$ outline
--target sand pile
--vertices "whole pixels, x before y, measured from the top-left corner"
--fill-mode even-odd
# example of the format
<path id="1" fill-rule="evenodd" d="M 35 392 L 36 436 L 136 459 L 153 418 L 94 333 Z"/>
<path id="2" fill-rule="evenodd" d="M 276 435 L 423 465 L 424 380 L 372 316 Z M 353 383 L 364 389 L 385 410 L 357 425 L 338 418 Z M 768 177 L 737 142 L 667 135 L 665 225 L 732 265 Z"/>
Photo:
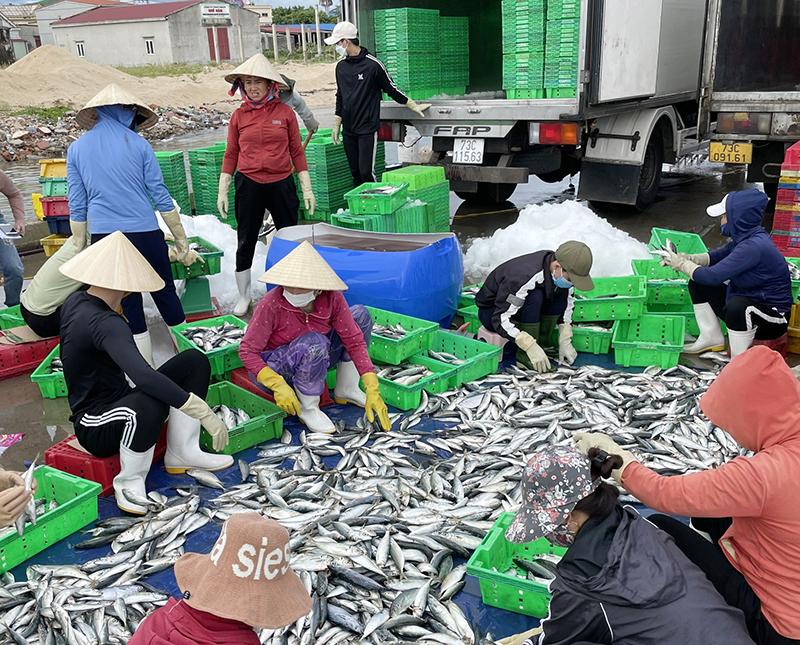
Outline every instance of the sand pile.
<path id="1" fill-rule="evenodd" d="M 232 69 L 231 65 L 209 68 L 201 73 L 191 76 L 139 78 L 109 66 L 95 64 L 76 57 L 66 49 L 51 45 L 46 45 L 36 49 L 0 73 L 0 85 L 3 89 L 0 102 L 11 107 L 47 107 L 57 104 L 80 107 L 106 85 L 113 82 L 122 86 L 149 103 L 159 106 L 185 107 L 208 104 L 233 109 L 239 105 L 239 101 L 227 97 L 228 86 L 222 78 L 226 70 Z M 297 89 L 307 95 L 310 105 L 323 105 L 332 103 L 335 90 L 334 64 L 316 65 L 288 64 L 279 67 L 280 71 L 297 81 Z"/>

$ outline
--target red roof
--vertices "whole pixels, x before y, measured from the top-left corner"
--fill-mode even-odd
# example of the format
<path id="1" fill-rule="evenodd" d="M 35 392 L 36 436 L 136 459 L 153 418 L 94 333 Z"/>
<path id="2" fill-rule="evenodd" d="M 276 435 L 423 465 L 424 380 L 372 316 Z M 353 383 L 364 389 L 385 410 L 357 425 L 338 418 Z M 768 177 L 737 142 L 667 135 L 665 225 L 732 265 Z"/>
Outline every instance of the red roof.
<path id="1" fill-rule="evenodd" d="M 127 22 L 141 20 L 162 18 L 192 6 L 200 4 L 203 0 L 181 0 L 183 1 L 157 3 L 142 5 L 130 5 L 100 6 L 53 23 L 54 26 L 109 22 Z"/>

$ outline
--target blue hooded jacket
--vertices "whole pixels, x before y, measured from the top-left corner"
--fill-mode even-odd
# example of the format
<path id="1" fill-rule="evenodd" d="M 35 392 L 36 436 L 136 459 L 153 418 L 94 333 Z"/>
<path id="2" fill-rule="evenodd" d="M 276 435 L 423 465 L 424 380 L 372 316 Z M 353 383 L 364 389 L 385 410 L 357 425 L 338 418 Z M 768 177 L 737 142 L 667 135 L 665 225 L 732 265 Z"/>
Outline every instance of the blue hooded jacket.
<path id="1" fill-rule="evenodd" d="M 149 143 L 130 128 L 136 113 L 133 109 L 119 105 L 97 107 L 97 123 L 70 146 L 67 152 L 67 175 L 70 219 L 81 222 L 88 220 L 89 231 L 93 234 L 106 234 L 119 230 L 126 233 L 154 231 L 159 228 L 153 205 L 160 211 L 171 211 L 174 206 L 153 150 Z"/>
<path id="2" fill-rule="evenodd" d="M 761 224 L 769 198 L 758 189 L 749 189 L 728 194 L 726 206 L 728 224 L 724 228 L 723 234 L 728 235 L 733 239 L 728 244 L 710 252 L 710 267 L 699 267 L 691 277 L 697 283 L 710 286 L 717 286 L 729 281 L 727 295 L 728 299 L 739 296 L 772 306 L 782 314 L 788 313 L 792 303 L 790 274 L 785 259 L 778 250 Z"/>

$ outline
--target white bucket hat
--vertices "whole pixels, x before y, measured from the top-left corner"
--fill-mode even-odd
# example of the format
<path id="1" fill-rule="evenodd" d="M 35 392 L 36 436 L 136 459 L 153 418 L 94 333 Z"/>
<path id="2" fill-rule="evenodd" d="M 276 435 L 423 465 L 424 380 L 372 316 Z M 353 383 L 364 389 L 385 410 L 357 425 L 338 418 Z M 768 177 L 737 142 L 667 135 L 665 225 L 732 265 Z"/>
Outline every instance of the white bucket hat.
<path id="1" fill-rule="evenodd" d="M 324 40 L 325 44 L 330 45 L 336 45 L 340 40 L 345 39 L 351 40 L 358 37 L 358 31 L 356 26 L 351 22 L 343 21 L 336 24 L 332 33 L 332 35 Z"/>
<path id="2" fill-rule="evenodd" d="M 83 129 L 91 129 L 97 121 L 96 108 L 101 107 L 115 105 L 135 106 L 143 121 L 139 125 L 140 130 L 150 128 L 158 122 L 158 115 L 141 100 L 115 83 L 108 85 L 90 100 L 77 114 L 76 120 Z"/>
<path id="3" fill-rule="evenodd" d="M 290 89 L 280 74 L 276 72 L 268 59 L 262 53 L 256 53 L 224 77 L 225 81 L 233 84 L 243 76 L 252 76 L 265 79 L 269 81 L 273 81 L 278 83 L 280 88 L 286 90 Z"/>
<path id="4" fill-rule="evenodd" d="M 60 268 L 61 273 L 69 278 L 84 284 L 126 292 L 156 292 L 164 288 L 165 284 L 163 280 L 144 257 L 121 231 L 117 231 L 90 246 L 74 257 L 63 264 Z"/>
<path id="5" fill-rule="evenodd" d="M 707 214 L 712 217 L 720 217 L 727 212 L 727 201 L 728 195 L 726 195 L 720 202 L 707 207 Z"/>
<path id="6" fill-rule="evenodd" d="M 302 243 L 260 277 L 259 281 L 264 283 L 301 289 L 327 291 L 345 291 L 348 287 L 338 276 L 311 244 L 307 240 Z"/>

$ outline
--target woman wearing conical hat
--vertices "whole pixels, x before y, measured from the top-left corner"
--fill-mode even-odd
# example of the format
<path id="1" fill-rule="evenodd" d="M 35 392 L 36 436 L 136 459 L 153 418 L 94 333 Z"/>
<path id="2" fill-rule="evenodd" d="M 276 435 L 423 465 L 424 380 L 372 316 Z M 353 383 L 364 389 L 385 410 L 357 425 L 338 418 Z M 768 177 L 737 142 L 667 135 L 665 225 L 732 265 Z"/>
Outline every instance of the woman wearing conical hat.
<path id="1" fill-rule="evenodd" d="M 234 462 L 230 456 L 206 453 L 199 449 L 201 423 L 211 436 L 214 450 L 221 451 L 228 443 L 228 434 L 225 426 L 204 401 L 210 380 L 210 365 L 205 355 L 196 350 L 184 350 L 154 371 L 138 350 L 129 326 L 119 312 L 126 299 L 144 292 L 154 293 L 164 288 L 164 281 L 122 232 L 115 232 L 90 246 L 59 268 L 64 275 L 90 287 L 70 295 L 62 306 L 60 317 L 61 346 L 60 350 L 73 424 L 78 441 L 92 455 L 103 458 L 119 453 L 121 470 L 112 483 L 120 510 L 143 515 L 147 509 L 139 502 L 146 498 L 145 480 L 152 462 L 155 444 L 165 421 L 169 418 L 164 466 L 169 473 L 183 473 L 191 467 L 214 471 L 229 467 Z M 133 389 L 128 385 L 126 374 L 135 385 Z"/>
<path id="2" fill-rule="evenodd" d="M 190 250 L 179 212 L 167 189 L 154 152 L 149 143 L 136 132 L 156 125 L 158 117 L 146 104 L 116 84 L 110 84 L 89 101 L 76 117 L 78 124 L 87 130 L 67 151 L 67 177 L 71 228 L 80 251 L 88 226 L 92 244 L 117 230 L 123 232 L 164 281 L 164 287 L 151 295 L 166 324 L 172 327 L 185 321 L 184 312 L 173 283 L 167 245 L 153 209 L 153 203 L 174 236 L 177 259 L 187 267 L 200 259 L 195 251 Z M 125 299 L 124 310 L 136 343 L 144 357 L 152 365 L 151 341 L 145 319 L 141 294 L 135 293 Z"/>
<path id="3" fill-rule="evenodd" d="M 240 346 L 240 355 L 245 366 L 258 383 L 272 391 L 277 405 L 290 415 L 296 415 L 313 432 L 332 433 L 335 429 L 334 424 L 318 407 L 329 367 L 336 365 L 336 385 L 334 396 L 338 403 L 351 403 L 364 408 L 369 422 L 377 420 L 385 431 L 390 428 L 387 408 L 379 393 L 377 377 L 367 351 L 372 329 L 372 319 L 365 307 L 358 305 L 349 308 L 342 294 L 348 287 L 310 244 L 305 241 L 260 277 L 260 282 L 278 286 L 266 294 L 257 306 Z M 365 390 L 359 389 L 359 378 Z"/>
<path id="4" fill-rule="evenodd" d="M 234 308 L 235 315 L 245 315 L 250 304 L 251 268 L 256 244 L 266 209 L 270 212 L 276 229 L 297 225 L 299 204 L 293 173 L 297 171 L 306 210 L 313 214 L 315 205 L 307 163 L 296 118 L 291 108 L 281 102 L 280 92 L 291 89 L 262 54 L 256 54 L 224 78 L 242 93 L 243 103 L 233 114 L 229 124 L 227 144 L 219 182 L 218 209 L 223 218 L 227 217 L 229 208 L 228 192 L 235 173 L 235 214 L 237 225 L 236 281 L 240 297 Z"/>

